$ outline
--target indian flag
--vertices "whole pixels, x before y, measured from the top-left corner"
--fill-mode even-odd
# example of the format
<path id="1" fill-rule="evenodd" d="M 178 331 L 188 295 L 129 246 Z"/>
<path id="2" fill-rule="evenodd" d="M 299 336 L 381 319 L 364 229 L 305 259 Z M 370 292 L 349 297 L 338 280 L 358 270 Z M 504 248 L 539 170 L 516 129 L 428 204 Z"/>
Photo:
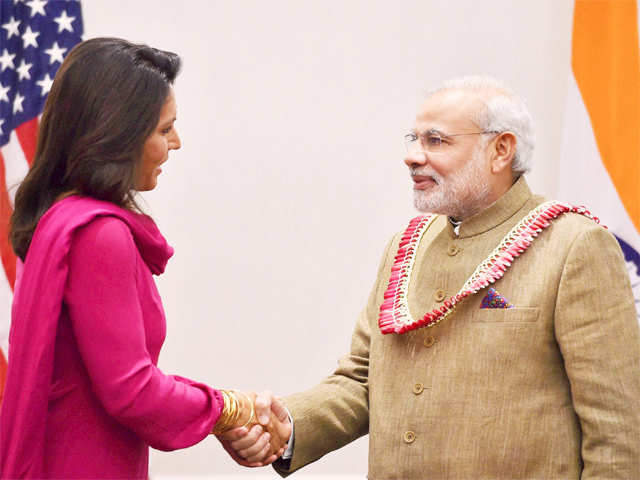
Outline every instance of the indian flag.
<path id="1" fill-rule="evenodd" d="M 618 239 L 624 254 L 636 302 L 636 308 L 640 312 L 640 76 L 637 0 L 576 0 L 574 10 L 571 72 L 566 103 L 563 147 L 558 173 L 558 198 L 587 206 Z"/>

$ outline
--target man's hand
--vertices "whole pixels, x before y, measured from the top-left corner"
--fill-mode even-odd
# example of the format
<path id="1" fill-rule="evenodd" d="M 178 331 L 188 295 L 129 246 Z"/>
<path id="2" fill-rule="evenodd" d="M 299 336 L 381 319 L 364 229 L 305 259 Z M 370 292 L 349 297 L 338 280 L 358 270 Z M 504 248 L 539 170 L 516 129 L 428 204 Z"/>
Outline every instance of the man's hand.
<path id="1" fill-rule="evenodd" d="M 274 397 L 270 391 L 265 391 L 255 396 L 255 414 L 259 423 L 252 426 L 236 428 L 217 436 L 224 448 L 238 464 L 249 467 L 256 467 L 269 465 L 283 454 L 287 447 L 287 443 L 291 433 L 291 424 L 289 420 L 287 411 L 280 399 Z"/>

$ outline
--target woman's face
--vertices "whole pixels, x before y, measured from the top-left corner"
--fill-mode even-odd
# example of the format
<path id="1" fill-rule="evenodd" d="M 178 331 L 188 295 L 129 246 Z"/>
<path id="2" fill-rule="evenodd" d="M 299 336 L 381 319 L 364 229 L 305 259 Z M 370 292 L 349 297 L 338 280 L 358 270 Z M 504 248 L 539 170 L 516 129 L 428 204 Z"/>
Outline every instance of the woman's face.
<path id="1" fill-rule="evenodd" d="M 135 189 L 139 191 L 148 191 L 154 189 L 157 184 L 157 177 L 162 171 L 160 166 L 168 160 L 168 155 L 170 150 L 177 149 L 181 147 L 180 139 L 174 125 L 176 118 L 176 104 L 173 89 L 169 87 L 168 96 L 161 110 L 159 120 L 153 131 L 147 138 L 144 143 L 138 178 L 137 177 Z"/>

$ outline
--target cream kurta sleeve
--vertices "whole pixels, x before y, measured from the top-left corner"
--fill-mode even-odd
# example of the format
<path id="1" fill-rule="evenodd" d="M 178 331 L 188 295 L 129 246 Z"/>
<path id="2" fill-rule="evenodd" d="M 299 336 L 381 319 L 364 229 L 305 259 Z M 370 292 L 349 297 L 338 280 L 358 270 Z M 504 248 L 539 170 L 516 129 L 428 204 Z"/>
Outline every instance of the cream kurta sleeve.
<path id="1" fill-rule="evenodd" d="M 605 230 L 594 225 L 576 238 L 569 251 L 559 285 L 555 313 L 555 333 L 564 360 L 566 372 L 570 382 L 574 409 L 579 418 L 582 434 L 582 457 L 584 465 L 581 479 L 623 479 L 640 478 L 640 355 L 640 338 L 635 306 L 621 251 L 615 238 Z"/>
<path id="2" fill-rule="evenodd" d="M 279 475 L 285 476 L 368 433 L 369 423 L 369 399 L 368 383 L 371 325 L 378 314 L 378 306 L 385 287 L 391 262 L 389 255 L 392 244 L 397 244 L 395 237 L 387 244 L 379 269 L 376 282 L 371 292 L 366 306 L 359 315 L 351 341 L 350 353 L 341 358 L 334 373 L 309 390 L 286 397 L 285 402 L 293 418 L 295 431 L 293 455 L 287 469 L 287 462 L 281 460 L 273 464 Z"/>

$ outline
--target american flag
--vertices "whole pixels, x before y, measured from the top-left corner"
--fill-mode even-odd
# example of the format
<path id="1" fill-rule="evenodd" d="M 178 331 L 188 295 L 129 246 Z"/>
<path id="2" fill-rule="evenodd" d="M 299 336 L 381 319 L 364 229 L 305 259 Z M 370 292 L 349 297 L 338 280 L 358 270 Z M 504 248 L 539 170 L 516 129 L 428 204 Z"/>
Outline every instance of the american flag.
<path id="1" fill-rule="evenodd" d="M 81 41 L 83 30 L 80 2 L 71 0 L 0 0 L 0 255 L 2 266 L 0 270 L 0 402 L 2 397 L 6 372 L 11 301 L 16 272 L 16 259 L 8 240 L 8 228 L 16 187 L 27 172 L 35 153 L 39 117 L 56 72 L 66 55 L 74 45 Z"/>

